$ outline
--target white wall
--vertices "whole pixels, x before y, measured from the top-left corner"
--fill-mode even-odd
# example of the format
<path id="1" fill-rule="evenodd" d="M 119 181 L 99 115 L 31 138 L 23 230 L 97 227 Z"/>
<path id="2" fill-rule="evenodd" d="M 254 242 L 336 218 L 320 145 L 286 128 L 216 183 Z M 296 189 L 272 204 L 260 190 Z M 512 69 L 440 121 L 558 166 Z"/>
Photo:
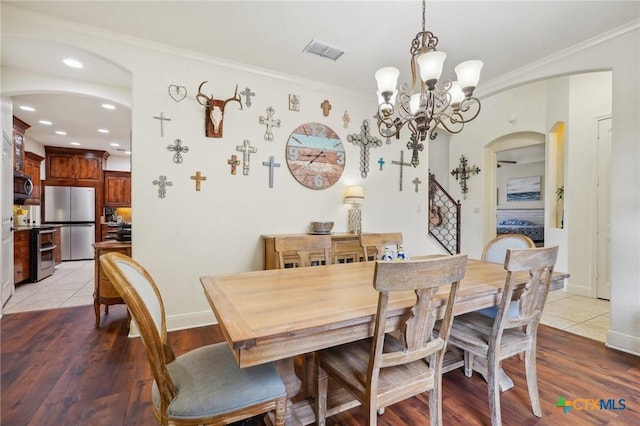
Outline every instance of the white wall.
<path id="1" fill-rule="evenodd" d="M 361 183 L 365 188 L 366 200 L 363 207 L 363 231 L 402 231 L 409 255 L 442 252 L 427 235 L 427 151 L 422 154 L 420 167 L 404 169 L 404 190 L 399 192 L 399 169 L 390 162 L 398 160 L 406 140 L 371 150 L 370 175 L 363 181 L 359 170 L 360 156 L 358 148 L 347 141 L 347 135 L 360 132 L 361 121 L 372 116 L 377 106 L 375 97 L 261 70 L 251 69 L 190 53 L 98 33 L 54 20 L 45 19 L 3 6 L 3 30 L 16 35 L 35 36 L 89 50 L 126 68 L 132 75 L 132 176 L 133 256 L 147 268 L 156 279 L 165 301 L 170 328 L 194 326 L 215 320 L 199 283 L 199 276 L 261 269 L 263 265 L 262 233 L 305 233 L 310 220 L 334 220 L 336 232 L 346 232 L 348 207 L 341 202 L 344 186 Z M 292 131 L 299 125 L 311 121 L 325 123 L 337 132 L 345 146 L 347 158 L 345 171 L 339 182 L 327 190 L 316 191 L 305 188 L 295 181 L 288 170 L 285 159 L 285 144 Z M 208 80 L 202 91 L 220 98 L 232 97 L 236 84 L 240 90 L 249 87 L 256 93 L 251 107 L 240 111 L 236 102 L 227 105 L 223 139 L 204 137 L 204 110 L 194 99 L 199 83 Z M 251 154 L 250 175 L 231 175 L 227 161 L 233 153 L 243 157 L 235 148 L 246 139 L 259 149 L 257 154 Z M 275 142 L 264 142 L 265 127 L 257 121 L 269 105 L 283 124 L 274 130 Z M 178 138 L 190 148 L 182 164 L 175 164 L 166 147 Z M 178 103 L 169 98 L 166 88 L 173 83 L 188 88 L 188 98 Z M 268 168 L 261 165 L 272 155 L 282 166 L 275 170 L 274 188 L 268 188 Z M 157 187 L 151 183 L 164 174 L 172 183 L 164 200 L 158 197 Z M 20 80 L 15 86 L 3 85 L 3 93 L 34 89 L 37 83 Z M 288 96 L 291 92 L 301 97 L 301 112 L 288 111 Z M 158 121 L 152 118 L 161 112 L 172 120 L 165 124 L 165 136 L 161 138 Z M 190 177 L 200 170 L 207 178 L 199 193 Z M 334 106 L 329 117 L 323 117 L 320 105 L 325 98 Z M 343 128 L 342 115 L 347 109 L 352 119 L 348 129 Z M 416 194 L 411 182 L 416 176 L 423 182 Z M 382 172 L 378 168 L 377 161 L 382 156 L 386 163 Z M 405 151 L 405 162 L 411 154 Z"/>

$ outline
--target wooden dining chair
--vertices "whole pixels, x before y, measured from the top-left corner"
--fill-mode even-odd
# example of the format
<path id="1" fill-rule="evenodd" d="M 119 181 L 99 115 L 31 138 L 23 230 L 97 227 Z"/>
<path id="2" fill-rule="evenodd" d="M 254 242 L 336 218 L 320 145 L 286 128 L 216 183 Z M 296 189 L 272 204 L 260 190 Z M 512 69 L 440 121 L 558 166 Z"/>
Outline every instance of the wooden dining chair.
<path id="1" fill-rule="evenodd" d="M 205 346 L 176 357 L 167 339 L 166 321 L 163 301 L 153 279 L 141 265 L 124 254 L 113 252 L 100 256 L 102 268 L 124 300 L 139 329 L 154 379 L 151 396 L 154 412 L 161 425 L 227 424 L 275 410 L 275 424 L 284 425 L 287 401 L 286 390 L 274 363 L 264 364 L 248 368 L 240 369 L 226 342 Z"/>
<path id="2" fill-rule="evenodd" d="M 474 356 L 486 359 L 486 376 L 488 383 L 488 394 L 492 426 L 501 425 L 500 391 L 499 378 L 501 360 L 525 352 L 525 367 L 528 390 L 533 411 L 538 418 L 541 414 L 537 383 L 536 362 L 536 349 L 537 329 L 547 296 L 555 263 L 558 255 L 558 246 L 544 248 L 508 249 L 504 263 L 507 274 L 504 288 L 496 317 L 492 318 L 476 312 L 455 316 L 448 343 L 464 351 L 465 361 L 465 375 L 472 376 Z M 517 275 L 522 279 L 524 274 L 529 279 L 522 291 L 515 292 L 514 285 Z M 519 310 L 516 316 L 511 317 L 507 315 L 509 306 L 515 295 Z"/>
<path id="3" fill-rule="evenodd" d="M 368 233 L 360 235 L 360 244 L 362 248 L 362 256 L 363 261 L 376 260 L 380 260 L 385 252 L 385 247 L 389 245 L 394 245 L 398 247 L 403 244 L 403 238 L 402 233 Z"/>
<path id="4" fill-rule="evenodd" d="M 305 235 L 295 237 L 289 236 L 285 238 L 276 237 L 274 241 L 274 247 L 278 257 L 279 263 L 278 268 L 284 268 L 289 264 L 293 267 L 301 267 L 312 266 L 319 263 L 332 264 L 331 252 L 332 242 L 330 235 Z M 319 252 L 323 254 L 318 258 L 313 258 L 313 252 Z M 293 260 L 290 256 L 294 256 Z"/>
<path id="5" fill-rule="evenodd" d="M 528 236 L 521 234 L 501 234 L 487 243 L 483 249 L 481 260 L 493 263 L 503 264 L 506 256 L 506 249 L 530 248 L 534 248 L 535 244 Z"/>
<path id="6" fill-rule="evenodd" d="M 442 425 L 442 412 L 441 369 L 453 315 L 453 309 L 460 281 L 465 274 L 467 258 L 466 254 L 401 262 L 387 261 L 376 261 L 373 286 L 379 292 L 373 337 L 316 352 L 317 393 L 316 402 L 317 425 L 324 426 L 326 421 L 328 381 L 329 377 L 342 386 L 358 400 L 364 408 L 366 420 L 369 425 L 376 425 L 378 411 L 390 405 L 429 390 L 429 412 L 431 425 Z M 389 301 L 393 292 L 414 291 L 416 295 L 415 304 L 398 325 L 388 333 L 387 313 L 397 307 L 391 307 Z M 444 316 L 438 333 L 433 333 L 439 310 L 444 310 Z M 441 287 L 450 285 L 447 296 L 443 302 Z"/>

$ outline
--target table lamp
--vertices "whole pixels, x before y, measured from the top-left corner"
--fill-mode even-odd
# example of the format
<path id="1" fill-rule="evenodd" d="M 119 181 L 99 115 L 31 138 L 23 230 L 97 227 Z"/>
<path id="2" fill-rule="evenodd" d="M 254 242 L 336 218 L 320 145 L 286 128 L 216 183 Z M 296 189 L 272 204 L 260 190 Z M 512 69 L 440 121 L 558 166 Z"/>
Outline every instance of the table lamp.
<path id="1" fill-rule="evenodd" d="M 362 230 L 362 221 L 361 223 L 362 214 L 359 206 L 364 202 L 364 190 L 362 186 L 349 186 L 345 188 L 344 199 L 344 204 L 351 204 L 352 208 L 348 212 L 348 229 L 350 233 L 360 234 Z"/>

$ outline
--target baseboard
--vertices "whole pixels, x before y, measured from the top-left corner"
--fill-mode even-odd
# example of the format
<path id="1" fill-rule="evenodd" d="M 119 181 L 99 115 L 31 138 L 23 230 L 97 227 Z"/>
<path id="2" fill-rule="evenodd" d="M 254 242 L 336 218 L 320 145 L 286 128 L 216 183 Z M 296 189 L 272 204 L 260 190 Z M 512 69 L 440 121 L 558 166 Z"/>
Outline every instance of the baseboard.
<path id="1" fill-rule="evenodd" d="M 608 332 L 606 346 L 610 348 L 622 351 L 633 355 L 640 356 L 640 337 L 621 333 L 615 331 L 609 330 Z"/>
<path id="2" fill-rule="evenodd" d="M 589 297 L 594 297 L 591 293 L 591 288 L 589 287 L 573 285 L 570 282 L 565 285 L 565 289 L 568 294 Z"/>
<path id="3" fill-rule="evenodd" d="M 217 324 L 217 321 L 211 310 L 168 316 L 167 317 L 167 331 L 175 331 L 179 330 L 199 327 L 208 325 Z M 140 333 L 136 323 L 132 319 L 128 337 L 139 337 Z"/>

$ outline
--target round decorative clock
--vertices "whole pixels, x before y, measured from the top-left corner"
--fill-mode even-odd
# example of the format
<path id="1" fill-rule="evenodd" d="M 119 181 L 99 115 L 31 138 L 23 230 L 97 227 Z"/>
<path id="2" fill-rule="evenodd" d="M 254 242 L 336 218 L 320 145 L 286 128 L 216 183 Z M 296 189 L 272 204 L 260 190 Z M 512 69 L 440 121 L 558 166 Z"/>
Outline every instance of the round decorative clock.
<path id="1" fill-rule="evenodd" d="M 329 188 L 339 180 L 344 170 L 346 156 L 344 147 L 337 134 L 329 127 L 322 123 L 304 123 L 296 128 L 289 137 L 286 149 L 286 160 L 290 171 L 295 179 L 305 187 L 316 190 Z"/>

